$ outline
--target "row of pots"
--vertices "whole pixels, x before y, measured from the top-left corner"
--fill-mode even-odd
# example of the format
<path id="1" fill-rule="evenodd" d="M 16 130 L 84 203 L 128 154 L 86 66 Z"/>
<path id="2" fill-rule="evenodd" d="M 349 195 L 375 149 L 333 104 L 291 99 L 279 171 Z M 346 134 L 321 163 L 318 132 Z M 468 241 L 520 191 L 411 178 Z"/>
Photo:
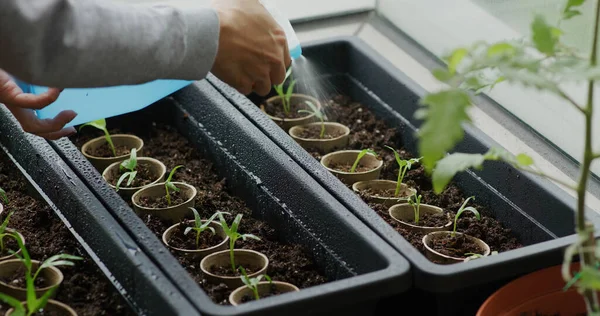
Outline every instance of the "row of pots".
<path id="1" fill-rule="evenodd" d="M 185 202 L 162 208 L 152 208 L 141 205 L 140 200 L 145 197 L 158 197 L 165 194 L 164 179 L 167 173 L 167 167 L 160 161 L 150 157 L 143 157 L 143 140 L 135 135 L 125 134 L 116 134 L 111 136 L 114 145 L 135 148 L 138 154 L 138 165 L 147 164 L 154 176 L 153 182 L 144 186 L 136 187 L 120 187 L 118 191 L 123 198 L 130 199 L 138 216 L 145 216 L 152 215 L 173 224 L 163 232 L 162 241 L 170 249 L 182 256 L 187 256 L 200 261 L 200 267 L 209 282 L 218 284 L 222 283 L 231 288 L 237 288 L 230 295 L 229 300 L 232 305 L 240 305 L 245 297 L 252 296 L 252 290 L 245 285 L 241 277 L 221 275 L 211 272 L 214 267 L 227 267 L 230 261 L 229 238 L 220 223 L 212 220 L 209 225 L 215 230 L 215 234 L 223 239 L 219 244 L 207 248 L 195 249 L 187 249 L 176 247 L 169 242 L 181 225 L 194 226 L 195 220 L 188 219 L 193 213 L 189 210 L 195 207 L 195 199 L 197 195 L 197 189 L 192 185 L 182 182 L 173 182 L 185 197 Z M 107 145 L 106 138 L 102 136 L 86 142 L 82 147 L 81 151 L 102 174 L 103 178 L 111 188 L 116 189 L 111 183 L 114 177 L 118 177 L 119 166 L 123 160 L 128 159 L 128 155 L 113 157 L 98 157 L 89 154 L 96 148 Z M 255 272 L 247 274 L 250 279 L 266 273 L 270 261 L 265 255 L 257 251 L 244 249 L 234 249 L 233 251 L 236 263 L 242 267 L 249 266 L 256 267 Z M 286 282 L 274 281 L 270 282 L 259 282 L 258 291 L 261 296 L 266 294 L 273 289 L 279 293 L 283 293 L 300 290 L 294 285 Z M 201 223 L 208 223 L 206 219 Z"/>

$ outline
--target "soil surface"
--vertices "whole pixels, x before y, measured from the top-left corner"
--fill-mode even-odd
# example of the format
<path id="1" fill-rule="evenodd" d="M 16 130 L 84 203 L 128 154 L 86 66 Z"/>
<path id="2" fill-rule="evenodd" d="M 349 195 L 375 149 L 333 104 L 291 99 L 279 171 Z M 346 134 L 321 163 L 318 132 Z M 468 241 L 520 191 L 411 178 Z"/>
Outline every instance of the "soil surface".
<path id="1" fill-rule="evenodd" d="M 330 163 L 328 167 L 331 169 L 343 172 L 347 172 L 350 173 L 352 169 L 353 164 L 346 164 Z M 366 172 L 374 169 L 370 168 L 363 165 L 362 166 L 360 161 L 355 170 L 355 172 Z"/>
<path id="2" fill-rule="evenodd" d="M 75 265 L 71 267 L 59 267 L 64 275 L 64 280 L 56 293 L 55 299 L 72 307 L 80 316 L 105 315 L 135 315 L 125 301 L 55 213 L 45 202 L 29 195 L 27 181 L 3 152 L 0 156 L 0 182 L 7 193 L 9 201 L 0 217 L 2 221 L 9 212 L 5 210 L 16 211 L 11 217 L 8 227 L 18 230 L 24 237 L 26 245 L 32 259 L 42 261 L 56 254 L 64 253 L 82 257 L 85 259 L 75 261 Z M 2 303 L 0 307 L 0 316 L 4 314 L 11 307 Z M 42 315 L 50 315 L 48 312 Z"/>
<path id="3" fill-rule="evenodd" d="M 139 202 L 141 206 L 149 208 L 165 208 L 179 205 L 184 203 L 190 198 L 180 192 L 182 191 L 173 192 L 169 190 L 170 199 L 172 200 L 170 206 L 166 197 L 166 190 L 165 195 L 159 196 L 144 196 L 140 197 L 140 201 Z"/>
<path id="4" fill-rule="evenodd" d="M 474 253 L 483 255 L 484 250 L 479 247 L 474 241 L 468 238 L 464 235 L 457 235 L 453 237 L 449 235 L 441 238 L 436 238 L 432 239 L 430 247 L 436 251 L 445 255 L 459 258 L 464 257 L 469 257 L 468 253 Z"/>
<path id="5" fill-rule="evenodd" d="M 26 270 L 24 266 L 18 268 L 12 276 L 8 277 L 4 277 L 0 278 L 0 281 L 13 286 L 19 287 L 25 289 L 26 287 L 26 283 L 25 276 Z M 43 288 L 51 285 L 46 282 L 46 280 L 41 274 L 35 279 L 34 284 L 36 288 Z M 27 239 L 25 242 L 27 243 Z"/>
<path id="6" fill-rule="evenodd" d="M 303 113 L 298 113 L 299 110 L 310 110 L 310 107 L 303 101 L 296 101 L 292 100 L 289 113 L 285 113 L 282 103 L 279 100 L 273 103 L 269 102 L 264 105 L 264 110 L 267 114 L 277 118 L 286 119 L 290 119 L 306 117 L 311 114 L 301 112 Z"/>
<path id="7" fill-rule="evenodd" d="M 325 114 L 331 122 L 336 122 L 346 125 L 351 131 L 349 145 L 338 150 L 361 150 L 367 148 L 374 150 L 384 162 L 380 179 L 396 181 L 398 174 L 398 166 L 392 151 L 384 146 L 389 146 L 397 150 L 402 159 L 418 158 L 413 154 L 402 147 L 400 135 L 401 131 L 389 126 L 382 120 L 378 118 L 366 106 L 343 95 L 335 95 L 322 101 Z M 457 224 L 457 231 L 465 233 L 481 239 L 489 245 L 492 251 L 502 252 L 522 247 L 522 245 L 512 233 L 510 229 L 503 227 L 501 223 L 491 217 L 487 207 L 471 200 L 468 205 L 475 207 L 481 214 L 480 222 L 470 213 L 462 215 Z M 450 213 L 452 218 L 468 196 L 463 193 L 452 181 L 440 195 L 434 194 L 431 181 L 420 164 L 416 163 L 406 174 L 403 182 L 416 189 L 423 196 L 421 203 L 437 206 Z M 377 213 L 417 249 L 425 255 L 425 251 L 422 241 L 423 234 L 408 231 L 400 227 L 399 223 L 389 216 L 388 208 L 376 203 L 368 198 L 366 194 L 360 194 L 361 198 Z M 316 149 L 307 150 L 315 159 L 320 160 L 323 154 Z M 350 189 L 352 185 L 347 185 Z"/>
<path id="8" fill-rule="evenodd" d="M 378 189 L 368 188 L 366 189 L 361 191 L 361 195 L 362 194 L 366 196 L 370 196 L 386 198 L 392 198 L 396 197 L 395 194 L 395 188 L 389 189 Z M 399 193 L 398 198 L 405 198 L 409 197 L 412 193 L 408 188 L 405 187 L 400 189 Z"/>
<path id="9" fill-rule="evenodd" d="M 94 149 L 89 149 L 85 152 L 91 156 L 107 158 L 115 157 L 108 143 L 105 143 L 105 144 Z M 116 154 L 117 157 L 127 155 L 129 155 L 131 149 L 126 146 L 115 146 L 115 150 Z"/>
<path id="10" fill-rule="evenodd" d="M 174 230 L 173 233 L 168 241 L 170 245 L 177 248 L 184 249 L 194 250 L 208 248 L 215 246 L 223 242 L 224 238 L 216 234 L 213 234 L 211 230 L 207 229 L 201 233 L 198 241 L 198 248 L 196 245 L 196 239 L 197 233 L 195 230 L 191 230 L 187 235 L 184 235 L 185 229 L 189 226 L 194 227 L 190 224 L 191 225 L 185 224 L 177 226 Z"/>
<path id="11" fill-rule="evenodd" d="M 136 121 L 140 124 L 134 133 L 143 139 L 145 155 L 161 160 L 169 170 L 178 165 L 184 165 L 174 176 L 172 181 L 183 182 L 196 186 L 198 192 L 195 202 L 195 208 L 203 219 L 207 219 L 218 211 L 225 211 L 232 214 L 223 216 L 230 224 L 238 213 L 244 214 L 238 232 L 252 234 L 261 238 L 260 242 L 252 239 L 236 241 L 235 249 L 249 249 L 261 252 L 269 258 L 269 265 L 267 273 L 273 280 L 291 283 L 301 289 L 321 284 L 328 281 L 312 259 L 309 250 L 300 245 L 282 242 L 275 230 L 266 223 L 252 217 L 252 212 L 243 201 L 227 189 L 227 179 L 219 177 L 211 161 L 203 158 L 193 146 L 171 126 L 156 122 L 144 122 L 137 112 Z M 190 275 L 212 299 L 216 304 L 229 305 L 228 297 L 234 289 L 222 284 L 212 284 L 208 283 L 199 266 L 199 261 L 177 254 L 175 250 L 170 251 L 186 269 Z M 142 219 L 150 229 L 161 239 L 165 229 L 172 225 L 153 216 L 147 216 Z M 82 132 L 71 137 L 72 141 L 80 148 L 86 140 L 102 135 L 94 131 L 86 133 Z M 130 132 L 114 128 L 110 133 Z M 194 215 L 190 210 L 190 220 Z"/>
<path id="12" fill-rule="evenodd" d="M 4 246 L 4 250 L 0 251 L 0 257 L 4 257 L 12 255 L 13 254 L 9 251 L 15 251 L 15 252 L 19 250 L 19 248 L 18 244 L 15 239 L 7 236 L 3 238 Z M 6 234 L 9 231 L 5 231 Z"/>
<path id="13" fill-rule="evenodd" d="M 345 134 L 341 131 L 337 129 L 330 131 L 326 129 L 322 138 L 321 135 L 321 125 L 317 126 L 311 126 L 304 128 L 300 129 L 296 136 L 300 138 L 309 139 L 331 139 L 339 137 Z"/>
<path id="14" fill-rule="evenodd" d="M 427 227 L 441 227 L 447 224 L 449 220 L 448 219 L 447 215 L 445 213 L 439 214 L 432 214 L 426 213 L 428 214 L 420 214 L 419 220 L 418 224 L 413 221 L 412 221 L 408 223 L 416 226 Z"/>
<path id="15" fill-rule="evenodd" d="M 259 294 L 259 299 L 262 299 L 278 295 L 283 294 L 275 285 L 272 285 L 269 292 L 267 293 Z M 252 295 L 244 295 L 241 299 L 241 303 L 246 303 L 255 300 L 255 297 Z"/>
<path id="16" fill-rule="evenodd" d="M 156 177 L 151 168 L 149 164 L 142 163 L 138 163 L 136 169 L 137 173 L 132 183 L 128 187 L 129 175 L 121 182 L 120 188 L 127 188 L 140 187 L 145 186 L 155 181 L 159 177 Z M 116 186 L 120 176 L 129 171 L 128 169 L 119 170 L 120 168 L 116 169 L 112 169 L 111 174 L 108 176 L 111 184 Z"/>
<path id="17" fill-rule="evenodd" d="M 237 276 L 241 277 L 243 275 L 237 270 L 234 272 L 232 269 L 230 264 L 228 264 L 224 266 L 211 266 L 209 269 L 210 272 L 216 275 L 222 276 L 226 276 L 230 277 L 233 276 Z M 247 275 L 257 272 L 260 268 L 261 267 L 251 266 L 244 266 L 245 271 L 246 270 Z"/>

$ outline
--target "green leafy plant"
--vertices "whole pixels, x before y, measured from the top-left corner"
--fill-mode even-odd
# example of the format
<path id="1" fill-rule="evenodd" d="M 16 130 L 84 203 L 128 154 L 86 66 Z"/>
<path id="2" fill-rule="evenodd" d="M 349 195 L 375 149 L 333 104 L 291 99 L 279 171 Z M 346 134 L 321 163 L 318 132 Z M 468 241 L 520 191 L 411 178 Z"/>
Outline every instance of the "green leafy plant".
<path id="1" fill-rule="evenodd" d="M 204 224 L 202 221 L 199 214 L 195 208 L 190 207 L 194 214 L 194 227 L 187 227 L 184 231 L 184 235 L 188 235 L 193 229 L 196 233 L 196 248 L 199 249 L 199 242 L 200 234 L 206 230 L 211 231 L 213 235 L 217 234 L 214 228 L 209 226 L 213 220 L 217 217 L 219 212 L 217 212 L 210 217 Z M 228 212 L 224 214 L 229 214 Z"/>
<path id="2" fill-rule="evenodd" d="M 122 162 L 119 166 L 120 171 L 129 170 L 122 174 L 118 180 L 116 186 L 116 190 L 119 190 L 122 182 L 129 176 L 128 182 L 127 180 L 126 186 L 130 186 L 134 180 L 137 173 L 137 155 L 136 148 L 132 148 L 130 153 L 130 157 Z"/>
<path id="3" fill-rule="evenodd" d="M 416 191 L 408 200 L 408 203 L 413 207 L 415 220 L 416 225 L 417 223 L 418 225 L 420 212 L 419 212 L 422 195 L 417 195 Z"/>
<path id="4" fill-rule="evenodd" d="M 238 267 L 238 268 L 242 274 L 241 279 L 246 286 L 253 292 L 255 300 L 259 300 L 260 299 L 258 291 L 258 285 L 260 281 L 264 278 L 267 280 L 272 284 L 272 280 L 268 275 L 264 274 L 258 275 L 257 277 L 253 278 L 249 278 L 247 274 L 245 269 L 241 266 Z"/>
<path id="5" fill-rule="evenodd" d="M 1 197 L 3 202 L 6 204 L 10 203 L 9 202 L 7 194 L 5 190 L 1 188 L 0 189 L 0 197 Z"/>
<path id="6" fill-rule="evenodd" d="M 323 138 L 325 133 L 325 127 L 324 122 L 325 118 L 321 110 L 317 108 L 317 107 L 314 103 L 310 101 L 306 101 L 305 103 L 310 106 L 310 110 L 303 109 L 299 110 L 298 109 L 298 113 L 302 113 L 313 114 L 321 121 L 321 125 L 320 138 Z"/>
<path id="7" fill-rule="evenodd" d="M 37 298 L 36 291 L 34 283 L 41 271 L 46 268 L 62 266 L 72 266 L 75 264 L 71 260 L 81 260 L 84 258 L 66 254 L 61 254 L 50 257 L 41 263 L 35 273 L 33 270 L 33 264 L 29 254 L 21 238 L 18 234 L 12 234 L 11 236 L 16 239 L 21 250 L 20 254 L 15 252 L 15 256 L 19 258 L 24 265 L 26 270 L 25 274 L 26 286 L 26 306 L 23 306 L 19 300 L 11 296 L 4 293 L 0 293 L 0 299 L 14 308 L 12 316 L 31 316 L 43 309 L 54 292 L 57 290 L 58 286 L 54 286 L 47 291 L 39 298 Z"/>
<path id="8" fill-rule="evenodd" d="M 360 161 L 367 153 L 377 156 L 377 153 L 374 151 L 370 149 L 363 149 L 357 156 L 357 157 L 351 168 L 350 173 L 354 173 L 356 170 Z"/>
<path id="9" fill-rule="evenodd" d="M 286 73 L 285 77 L 284 82 L 278 85 L 273 85 L 276 92 L 281 99 L 285 114 L 288 116 L 291 110 L 291 105 L 290 101 L 296 81 L 295 79 L 291 80 L 286 91 L 283 86 L 288 79 L 292 72 L 292 67 L 290 66 Z"/>
<path id="10" fill-rule="evenodd" d="M 222 212 L 219 212 L 218 215 L 220 223 L 229 239 L 230 257 L 231 268 L 234 273 L 236 272 L 235 265 L 234 250 L 235 246 L 235 242 L 239 239 L 245 240 L 249 238 L 257 240 L 262 240 L 260 238 L 252 234 L 240 234 L 238 231 L 239 225 L 241 221 L 243 214 L 238 214 L 235 218 L 230 227 L 227 223 L 224 217 Z"/>
<path id="11" fill-rule="evenodd" d="M 9 237 L 13 235 L 11 233 L 7 233 L 7 228 L 10 218 L 14 213 L 14 211 L 11 211 L 0 226 L 0 253 L 4 253 L 5 247 L 4 238 L 8 236 Z"/>
<path id="12" fill-rule="evenodd" d="M 81 130 L 83 127 L 88 126 L 94 127 L 104 132 L 105 136 L 105 138 L 112 152 L 115 157 L 117 156 L 115 147 L 112 140 L 111 136 L 106 127 L 106 120 L 104 119 L 101 119 L 86 123 L 80 126 L 79 130 Z"/>
<path id="13" fill-rule="evenodd" d="M 398 197 L 400 192 L 402 182 L 407 171 L 411 169 L 413 164 L 414 164 L 418 162 L 423 158 L 412 158 L 408 160 L 404 160 L 402 159 L 397 151 L 391 147 L 387 146 L 384 147 L 386 147 L 394 152 L 395 159 L 399 167 L 397 183 L 396 188 L 394 195 L 396 197 Z"/>
<path id="14" fill-rule="evenodd" d="M 171 197 L 169 191 L 170 189 L 174 192 L 179 192 L 180 190 L 172 181 L 172 179 L 176 170 L 184 166 L 180 165 L 179 165 L 174 168 L 171 171 L 164 185 L 165 185 L 166 197 L 168 205 L 171 206 Z"/>
<path id="15" fill-rule="evenodd" d="M 451 236 L 454 237 L 456 233 L 457 226 L 457 222 L 460 216 L 466 211 L 472 212 L 479 221 L 480 219 L 480 214 L 474 207 L 470 206 L 466 207 L 466 206 L 469 201 L 470 200 L 475 198 L 472 195 L 471 197 L 467 198 L 462 205 L 455 215 L 454 222 L 453 231 L 451 232 Z"/>
<path id="16" fill-rule="evenodd" d="M 526 172 L 543 177 L 573 190 L 577 196 L 576 230 L 578 237 L 576 242 L 565 250 L 562 274 L 566 282 L 572 281 L 570 267 L 574 256 L 578 255 L 580 267 L 579 279 L 575 283 L 585 299 L 588 314 L 600 315 L 600 305 L 596 292 L 600 287 L 600 272 L 595 268 L 597 257 L 593 224 L 585 219 L 585 201 L 591 163 L 600 157 L 600 153 L 593 150 L 593 125 L 595 84 L 600 78 L 600 68 L 597 64 L 598 36 L 600 21 L 600 1 L 593 1 L 593 34 L 589 58 L 585 58 L 579 50 L 562 42 L 563 32 L 560 27 L 561 22 L 582 15 L 580 9 L 586 0 L 567 0 L 563 8 L 557 25 L 550 25 L 544 16 L 537 14 L 531 23 L 531 37 L 490 43 L 480 41 L 468 46 L 458 47 L 444 57 L 448 67 L 431 72 L 438 80 L 447 84 L 447 88 L 425 95 L 421 100 L 421 109 L 414 114 L 424 121 L 418 133 L 420 154 L 424 157 L 423 162 L 426 172 L 431 174 L 435 193 L 440 193 L 457 173 L 471 168 L 482 169 L 485 161 L 501 161 Z M 467 110 L 472 106 L 471 93 L 478 94 L 492 89 L 499 83 L 506 84 L 515 84 L 534 89 L 556 96 L 584 117 L 584 146 L 578 182 L 576 186 L 544 173 L 535 167 L 533 159 L 525 154 L 514 155 L 498 148 L 492 148 L 485 154 L 449 153 L 464 137 L 463 124 L 472 122 Z M 565 92 L 561 86 L 566 83 L 575 83 L 586 81 L 587 91 L 584 104 Z"/>

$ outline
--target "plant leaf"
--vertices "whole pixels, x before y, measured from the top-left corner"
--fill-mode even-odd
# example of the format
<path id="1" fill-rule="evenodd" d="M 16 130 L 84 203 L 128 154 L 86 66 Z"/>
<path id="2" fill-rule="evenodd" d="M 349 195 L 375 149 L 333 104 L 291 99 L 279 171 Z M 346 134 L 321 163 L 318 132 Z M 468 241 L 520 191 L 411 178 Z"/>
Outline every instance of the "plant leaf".
<path id="1" fill-rule="evenodd" d="M 11 211 L 7 216 L 0 227 L 0 234 L 4 234 L 5 231 L 8 225 L 10 218 L 14 213 L 14 211 Z"/>
<path id="2" fill-rule="evenodd" d="M 21 301 L 13 297 L 6 294 L 0 292 L 0 300 L 1 300 L 15 309 L 14 310 L 10 315 L 13 316 L 25 316 L 25 309 L 22 304 Z"/>
<path id="3" fill-rule="evenodd" d="M 94 127 L 100 130 L 105 131 L 106 129 L 106 120 L 104 119 L 100 119 L 98 120 L 92 121 L 84 124 L 80 126 L 79 130 L 81 131 L 82 128 L 86 126 L 89 126 Z"/>
<path id="4" fill-rule="evenodd" d="M 428 173 L 432 170 L 436 162 L 443 157 L 446 152 L 455 146 L 464 136 L 464 132 L 462 126 L 462 122 L 471 122 L 466 110 L 471 103 L 469 96 L 463 91 L 457 89 L 453 89 L 426 95 L 420 102 L 427 107 L 420 115 L 425 121 L 418 133 L 420 139 L 419 144 L 419 151 L 423 159 L 423 164 Z"/>
<path id="5" fill-rule="evenodd" d="M 563 16 L 562 18 L 563 20 L 567 20 L 575 16 L 581 15 L 582 13 L 578 10 L 574 10 L 571 8 L 580 6 L 586 1 L 584 0 L 569 0 L 567 3 L 563 12 Z"/>
<path id="6" fill-rule="evenodd" d="M 516 52 L 516 50 L 514 46 L 508 43 L 504 42 L 494 44 L 487 49 L 487 56 L 490 57 L 496 57 L 500 55 L 504 55 L 513 56 Z"/>
<path id="7" fill-rule="evenodd" d="M 578 285 L 580 288 L 597 290 L 600 289 L 600 271 L 593 267 L 589 266 L 585 266 L 580 272 L 581 273 Z"/>
<path id="8" fill-rule="evenodd" d="M 463 48 L 460 48 L 456 49 L 452 52 L 448 62 L 448 70 L 451 75 L 455 74 L 458 66 L 467 54 L 468 53 L 467 49 Z"/>
<path id="9" fill-rule="evenodd" d="M 554 55 L 556 47 L 557 41 L 557 37 L 553 36 L 552 27 L 547 24 L 544 17 L 540 15 L 536 15 L 533 22 L 531 26 L 532 29 L 533 39 L 535 46 L 539 51 L 548 55 Z"/>
<path id="10" fill-rule="evenodd" d="M 239 225 L 243 216 L 242 214 L 238 214 L 234 220 L 231 226 L 231 231 L 234 233 L 236 233 L 238 230 Z"/>
<path id="11" fill-rule="evenodd" d="M 184 231 L 184 235 L 188 235 L 189 233 L 194 227 L 186 227 Z"/>
<path id="12" fill-rule="evenodd" d="M 447 82 L 451 80 L 454 77 L 448 70 L 444 69 L 435 69 L 432 71 L 432 75 L 438 80 L 442 82 Z"/>
<path id="13" fill-rule="evenodd" d="M 136 148 L 132 148 L 130 152 L 130 158 L 123 161 L 120 165 L 121 170 L 125 169 L 127 170 L 134 171 L 137 165 L 137 150 Z"/>
<path id="14" fill-rule="evenodd" d="M 516 156 L 516 160 L 520 166 L 529 166 L 534 164 L 534 163 L 533 159 L 529 156 L 525 154 L 521 153 Z"/>
<path id="15" fill-rule="evenodd" d="M 261 240 L 260 238 L 252 234 L 245 234 L 241 235 L 242 239 L 245 240 L 247 239 L 245 238 L 249 238 L 257 240 Z"/>
<path id="16" fill-rule="evenodd" d="M 184 166 L 180 165 L 177 165 L 179 166 L 174 167 L 171 171 L 166 181 L 167 182 L 171 182 L 174 174 L 176 170 Z"/>
<path id="17" fill-rule="evenodd" d="M 0 196 L 1 196 L 4 203 L 7 204 L 9 203 L 8 197 L 6 191 L 4 189 L 0 188 Z"/>
<path id="18" fill-rule="evenodd" d="M 54 286 L 45 292 L 44 293 L 40 298 L 35 300 L 35 304 L 28 306 L 28 312 L 33 314 L 33 313 L 37 312 L 45 307 L 47 303 L 50 298 L 54 293 L 57 290 L 58 286 Z"/>
<path id="19" fill-rule="evenodd" d="M 290 99 L 292 94 L 293 94 L 293 89 L 296 83 L 296 80 L 292 80 L 289 85 L 285 95 L 285 99 L 288 100 Z"/>
<path id="20" fill-rule="evenodd" d="M 127 186 L 131 186 L 132 183 L 135 178 L 136 174 L 137 176 L 137 171 L 132 171 L 134 172 L 129 172 L 129 178 L 127 184 Z"/>
<path id="21" fill-rule="evenodd" d="M 441 193 L 454 176 L 456 173 L 464 171 L 470 168 L 480 169 L 485 159 L 484 155 L 478 154 L 454 153 L 445 157 L 438 162 L 432 174 L 432 179 L 434 191 L 437 194 Z"/>

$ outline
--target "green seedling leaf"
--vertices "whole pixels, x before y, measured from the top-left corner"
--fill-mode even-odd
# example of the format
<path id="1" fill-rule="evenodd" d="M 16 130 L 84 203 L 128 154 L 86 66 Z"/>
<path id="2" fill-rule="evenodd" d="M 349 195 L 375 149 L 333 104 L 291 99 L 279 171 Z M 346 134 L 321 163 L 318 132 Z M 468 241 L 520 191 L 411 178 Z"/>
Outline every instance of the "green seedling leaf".
<path id="1" fill-rule="evenodd" d="M 368 153 L 373 155 L 377 157 L 377 153 L 374 151 L 370 149 L 362 149 L 357 156 L 357 157 L 351 168 L 350 173 L 354 173 L 356 170 L 361 159 Z"/>
<path id="2" fill-rule="evenodd" d="M 516 52 L 516 50 L 514 46 L 508 43 L 504 42 L 494 44 L 487 49 L 487 56 L 489 57 L 510 56 L 514 56 Z"/>
<path id="3" fill-rule="evenodd" d="M 197 210 L 192 207 L 190 207 L 194 214 L 194 227 L 186 227 L 185 232 L 184 230 L 184 235 L 186 235 L 192 230 L 196 231 L 196 248 L 199 249 L 199 242 L 200 234 L 206 230 L 212 231 L 213 235 L 217 233 L 216 232 L 214 228 L 209 226 L 213 220 L 217 217 L 217 213 L 213 214 L 205 223 L 203 223 Z"/>
<path id="4" fill-rule="evenodd" d="M 2 253 L 5 249 L 4 239 L 6 236 L 10 236 L 10 235 L 5 233 L 11 216 L 14 214 L 14 211 L 11 211 L 5 219 L 0 227 L 0 250 Z"/>
<path id="5" fill-rule="evenodd" d="M 385 147 L 393 151 L 395 158 L 396 161 L 399 167 L 397 183 L 395 193 L 395 197 L 399 196 L 400 191 L 403 180 L 406 173 L 406 172 L 412 168 L 412 165 L 420 161 L 422 159 L 420 158 L 412 158 L 408 160 L 403 160 L 395 149 L 386 145 Z"/>
<path id="6" fill-rule="evenodd" d="M 229 213 L 218 212 L 217 214 L 219 218 L 221 226 L 229 238 L 230 240 L 230 258 L 232 270 L 235 274 L 236 269 L 235 268 L 235 264 L 234 251 L 235 243 L 238 239 L 242 238 L 244 240 L 251 238 L 257 240 L 261 240 L 260 238 L 254 235 L 250 234 L 240 234 L 238 231 L 239 225 L 244 214 L 238 214 L 235 218 L 231 225 L 232 226 L 228 226 L 223 214 L 227 214 Z"/>
<path id="7" fill-rule="evenodd" d="M 582 14 L 581 11 L 572 9 L 575 7 L 578 7 L 582 5 L 585 1 L 586 0 L 569 0 L 566 5 L 563 12 L 563 16 L 562 19 L 564 20 L 568 20 L 574 17 Z"/>
<path id="8" fill-rule="evenodd" d="M 581 269 L 580 274 L 579 282 L 577 283 L 578 287 L 583 289 L 600 290 L 600 272 L 597 268 L 590 266 L 586 266 Z"/>
<path id="9" fill-rule="evenodd" d="M 171 198 L 169 190 L 173 191 L 174 192 L 179 192 L 180 190 L 176 185 L 172 183 L 172 179 L 176 170 L 184 166 L 178 165 L 172 169 L 166 181 L 165 182 L 165 188 L 166 194 L 165 196 L 167 200 L 169 207 L 171 204 Z"/>
<path id="10" fill-rule="evenodd" d="M 26 316 L 26 311 L 21 302 L 21 301 L 9 295 L 0 292 L 0 300 L 14 308 L 14 311 L 9 315 L 14 316 Z"/>
<path id="11" fill-rule="evenodd" d="M 432 174 L 432 180 L 434 191 L 437 195 L 441 193 L 456 174 L 456 173 L 464 171 L 470 168 L 481 169 L 485 158 L 483 155 L 479 154 L 453 153 L 445 157 L 438 162 Z"/>
<path id="12" fill-rule="evenodd" d="M 120 168 L 122 170 L 128 170 L 133 171 L 136 169 L 137 165 L 137 150 L 136 148 L 132 148 L 130 152 L 130 157 L 122 162 L 121 161 Z"/>
<path id="13" fill-rule="evenodd" d="M 533 159 L 529 156 L 525 154 L 521 153 L 516 156 L 516 160 L 519 165 L 522 166 L 529 166 L 534 164 L 534 163 Z"/>
<path id="14" fill-rule="evenodd" d="M 438 80 L 442 82 L 448 82 L 453 78 L 454 78 L 453 74 L 451 74 L 448 70 L 444 69 L 435 69 L 432 71 L 432 75 Z"/>
<path id="15" fill-rule="evenodd" d="M 420 205 L 422 197 L 422 195 L 417 195 L 416 190 L 415 193 L 408 199 L 408 203 L 413 207 L 414 212 L 414 216 L 415 220 L 414 219 L 415 224 L 418 224 L 420 215 L 419 208 L 420 210 Z"/>
<path id="16" fill-rule="evenodd" d="M 458 48 L 453 51 L 450 56 L 448 62 L 448 70 L 451 75 L 455 75 L 457 68 L 468 52 L 468 50 L 464 48 Z"/>
<path id="17" fill-rule="evenodd" d="M 534 20 L 531 26 L 532 30 L 533 37 L 533 41 L 537 49 L 541 52 L 545 54 L 550 56 L 554 55 L 557 43 L 557 38 L 553 34 L 552 27 L 547 24 L 543 16 L 537 15 Z"/>
<path id="18" fill-rule="evenodd" d="M 427 172 L 431 172 L 436 162 L 444 156 L 446 152 L 454 147 L 464 136 L 464 132 L 462 127 L 462 123 L 471 121 L 466 111 L 471 104 L 469 96 L 463 91 L 457 89 L 453 89 L 426 95 L 420 102 L 427 108 L 421 108 L 418 112 L 416 116 L 421 119 L 426 119 L 418 133 L 420 139 L 419 146 L 419 151 L 423 159 L 423 164 Z"/>
<path id="19" fill-rule="evenodd" d="M 321 122 L 321 127 L 320 138 L 323 138 L 325 133 L 324 116 L 322 112 L 314 103 L 310 101 L 306 101 L 305 103 L 310 107 L 310 110 L 308 110 L 302 109 L 297 112 L 301 113 L 314 114 Z"/>
<path id="20" fill-rule="evenodd" d="M 54 293 L 58 288 L 59 287 L 56 286 L 52 287 L 43 294 L 41 298 L 37 299 L 36 297 L 35 299 L 35 292 L 34 290 L 30 291 L 33 293 L 35 300 L 33 300 L 30 304 L 28 300 L 28 305 L 27 310 L 28 314 L 26 315 L 30 316 L 38 312 L 44 308 L 47 304 L 48 300 L 51 298 Z M 28 293 L 30 292 L 28 287 Z"/>
<path id="21" fill-rule="evenodd" d="M 454 236 L 456 232 L 457 222 L 460 216 L 466 211 L 472 212 L 479 221 L 480 219 L 480 214 L 475 208 L 470 206 L 466 208 L 466 206 L 469 201 L 469 200 L 474 199 L 474 196 L 470 196 L 472 197 L 467 198 L 462 205 L 455 215 L 453 232 L 451 233 L 453 237 Z"/>
<path id="22" fill-rule="evenodd" d="M 98 129 L 104 132 L 106 141 L 109 145 L 114 156 L 116 157 L 116 151 L 111 137 L 106 127 L 106 120 L 104 119 L 100 119 L 98 120 L 86 123 L 80 126 L 79 130 L 81 131 L 82 128 L 86 126 L 90 126 Z"/>
<path id="23" fill-rule="evenodd" d="M 0 196 L 5 204 L 8 204 L 9 202 L 7 194 L 5 190 L 1 188 L 0 189 Z"/>

